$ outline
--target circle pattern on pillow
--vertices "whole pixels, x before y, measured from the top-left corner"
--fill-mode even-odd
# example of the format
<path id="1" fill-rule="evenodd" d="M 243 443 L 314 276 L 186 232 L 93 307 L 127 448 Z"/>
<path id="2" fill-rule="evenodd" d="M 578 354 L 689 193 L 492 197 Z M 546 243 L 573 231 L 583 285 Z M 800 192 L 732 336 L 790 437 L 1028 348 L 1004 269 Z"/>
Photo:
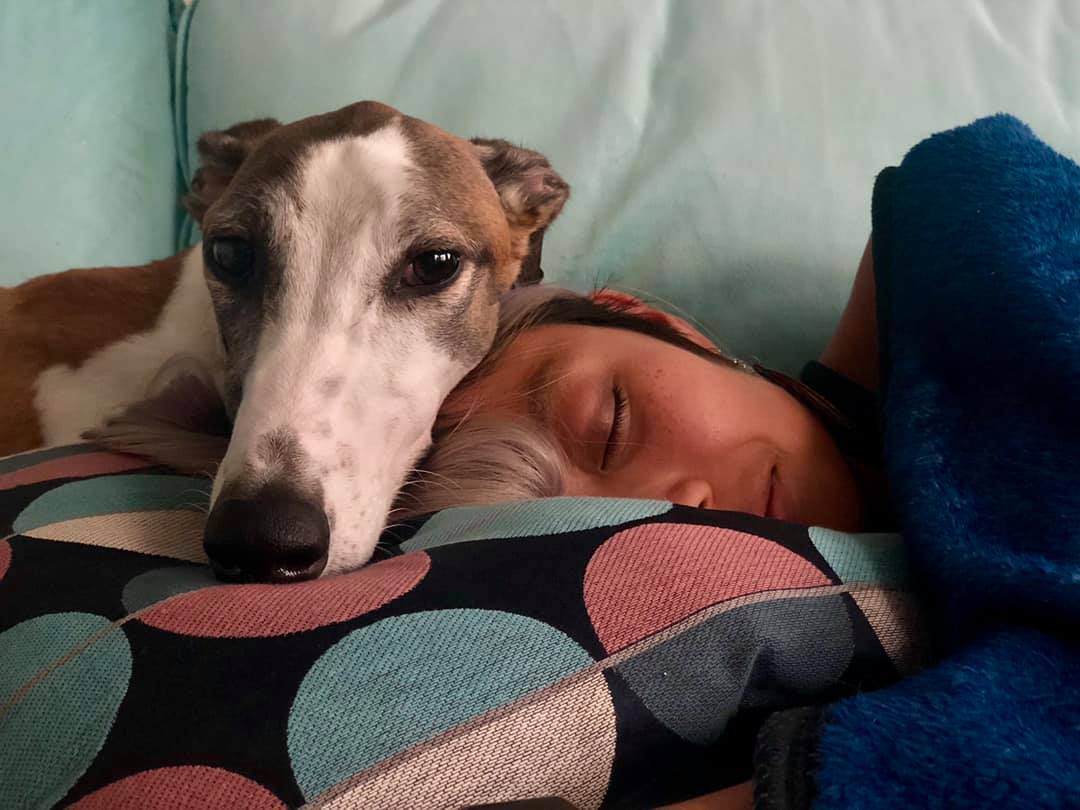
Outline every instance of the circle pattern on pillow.
<path id="1" fill-rule="evenodd" d="M 0 793 L 7 807 L 45 807 L 58 802 L 95 758 L 111 728 L 128 687 L 132 669 L 132 653 L 125 635 L 107 618 L 91 614 L 73 612 L 45 615 L 24 621 L 0 634 L 0 771 Z"/>
<path id="2" fill-rule="evenodd" d="M 648 649 L 615 668 L 660 722 L 684 739 L 704 746 L 716 741 L 739 709 L 757 706 L 776 707 L 797 705 L 837 682 L 850 663 L 854 648 L 853 629 L 841 595 L 827 595 L 750 602 L 720 613 Z"/>
<path id="3" fill-rule="evenodd" d="M 504 539 L 565 534 L 615 525 L 657 516 L 670 511 L 673 505 L 667 501 L 636 499 L 569 497 L 552 497 L 528 501 L 519 501 L 483 506 L 455 507 L 438 512 L 411 538 L 402 543 L 402 548 L 408 550 L 433 548 L 452 544 L 489 539 Z"/>
<path id="4" fill-rule="evenodd" d="M 491 610 L 443 609 L 391 617 L 351 633 L 324 653 L 304 678 L 289 714 L 288 744 L 295 777 L 308 801 L 347 777 L 472 718 L 554 684 L 595 664 L 591 656 L 569 637 L 549 625 L 525 616 Z"/>
<path id="5" fill-rule="evenodd" d="M 430 569 L 431 558 L 423 552 L 414 552 L 370 565 L 351 573 L 282 586 L 263 584 L 239 585 L 218 585 L 173 597 L 152 606 L 139 615 L 139 621 L 156 628 L 183 635 L 216 638 L 251 638 L 277 636 L 305 631 L 355 618 L 379 608 L 409 591 L 423 579 Z"/>
<path id="6" fill-rule="evenodd" d="M 149 467 L 151 463 L 140 457 L 103 452 L 89 452 L 68 457 L 48 458 L 35 464 L 11 469 L 5 472 L 0 472 L 0 490 L 61 478 L 74 479 L 128 471 Z"/>
<path id="7" fill-rule="evenodd" d="M 204 514 L 208 501 L 210 484 L 208 480 L 178 475 L 143 474 L 137 475 L 104 476 L 63 484 L 42 494 L 21 511 L 14 523 L 14 531 L 34 537 L 34 531 L 51 525 L 79 519 L 136 512 L 182 510 Z"/>
<path id="8" fill-rule="evenodd" d="M 239 810 L 284 810 L 285 805 L 263 786 L 238 774 L 219 768 L 200 766 L 176 766 L 144 771 L 121 779 L 95 791 L 71 805 L 70 810 Z"/>
<path id="9" fill-rule="evenodd" d="M 25 536 L 144 553 L 152 553 L 195 562 L 205 562 L 202 537 L 210 484 L 208 480 L 186 476 L 148 473 L 137 475 L 110 475 L 64 483 L 43 493 L 21 510 L 13 524 L 14 531 Z"/>
<path id="10" fill-rule="evenodd" d="M 220 581 L 216 579 L 208 566 L 188 564 L 190 565 L 175 565 L 152 569 L 133 578 L 125 585 L 122 595 L 122 601 L 125 608 L 129 613 L 135 613 L 145 608 L 180 594 L 210 587 L 220 587 Z"/>
<path id="11" fill-rule="evenodd" d="M 5 457 L 0 457 L 0 475 L 5 475 L 15 471 L 40 465 L 59 459 L 73 463 L 77 463 L 77 456 L 89 454 L 96 454 L 101 452 L 99 448 L 89 443 L 83 443 L 28 451 Z M 53 475 L 50 480 L 65 478 L 62 473 L 58 475 Z"/>
<path id="12" fill-rule="evenodd" d="M 396 810 L 402 806 L 402 796 L 409 796 L 412 807 L 462 807 L 540 797 L 557 796 L 580 810 L 599 808 L 607 792 L 616 750 L 616 713 L 604 676 L 596 672 L 558 687 L 542 691 L 534 700 L 526 700 L 481 722 L 469 724 L 462 732 L 433 739 L 394 768 L 374 768 L 353 778 L 321 800 L 320 806 L 332 810 Z"/>
<path id="13" fill-rule="evenodd" d="M 0 461 L 0 475 L 23 470 L 23 481 L 0 491 L 0 525 L 18 527 L 0 545 L 0 794 L 18 805 L 260 807 L 300 806 L 308 801 L 331 807 L 438 807 L 554 797 L 578 807 L 666 805 L 678 797 L 677 773 L 708 755 L 716 780 L 730 779 L 748 729 L 739 712 L 805 703 L 846 683 L 871 684 L 917 652 L 893 565 L 882 565 L 884 545 L 747 516 L 688 509 L 667 503 L 573 499 L 444 512 L 421 527 L 415 547 L 348 575 L 289 585 L 220 585 L 205 565 L 180 562 L 183 542 L 200 546 L 207 480 L 121 467 L 80 446 Z M 108 474 L 72 480 L 101 460 Z"/>
<path id="14" fill-rule="evenodd" d="M 832 585 L 830 578 L 804 557 L 767 538 L 724 528 L 692 524 L 654 523 L 621 530 L 601 545 L 589 561 L 584 580 L 584 600 L 597 634 L 608 653 L 614 653 L 713 604 L 757 592 Z"/>

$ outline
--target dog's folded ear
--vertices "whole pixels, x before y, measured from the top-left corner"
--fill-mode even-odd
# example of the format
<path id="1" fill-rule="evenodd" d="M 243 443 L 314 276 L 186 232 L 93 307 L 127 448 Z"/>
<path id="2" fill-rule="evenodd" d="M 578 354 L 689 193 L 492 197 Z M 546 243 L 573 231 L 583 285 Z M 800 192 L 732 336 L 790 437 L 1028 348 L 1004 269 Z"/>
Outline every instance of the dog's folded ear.
<path id="1" fill-rule="evenodd" d="M 192 180 L 190 192 L 184 197 L 184 205 L 200 226 L 206 210 L 220 197 L 236 172 L 258 142 L 281 125 L 276 119 L 267 118 L 238 123 L 225 130 L 205 132 L 198 140 L 197 147 L 200 158 L 200 165 Z"/>
<path id="2" fill-rule="evenodd" d="M 213 476 L 227 449 L 232 426 L 221 398 L 208 372 L 196 361 L 187 362 L 188 358 L 175 358 L 163 367 L 149 387 L 146 399 L 127 406 L 105 420 L 99 427 L 83 433 L 83 437 L 110 451 L 140 455 L 184 473 Z"/>
<path id="3" fill-rule="evenodd" d="M 569 196 L 570 187 L 555 171 L 545 157 L 537 152 L 497 139 L 474 138 L 471 142 L 474 146 L 485 170 L 498 193 L 512 231 L 515 250 L 520 252 L 522 259 L 522 269 L 515 286 L 537 283 L 542 279 L 540 260 L 543 236 L 547 226 L 558 216 Z"/>

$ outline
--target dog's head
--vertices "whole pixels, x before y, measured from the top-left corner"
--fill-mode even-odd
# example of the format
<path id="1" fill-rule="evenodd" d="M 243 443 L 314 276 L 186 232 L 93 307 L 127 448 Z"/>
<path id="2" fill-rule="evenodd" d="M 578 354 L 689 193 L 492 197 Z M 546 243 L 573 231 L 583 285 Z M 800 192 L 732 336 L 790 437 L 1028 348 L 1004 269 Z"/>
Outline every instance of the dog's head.
<path id="1" fill-rule="evenodd" d="M 202 162 L 186 204 L 203 229 L 202 258 L 226 357 L 224 400 L 235 427 L 214 483 L 204 546 L 221 577 L 242 580 L 291 580 L 354 568 L 370 558 L 399 487 L 429 444 L 430 431 L 443 398 L 488 351 L 496 326 L 499 296 L 516 283 L 539 243 L 538 235 L 561 210 L 569 188 L 541 155 L 496 140 L 463 140 L 382 104 L 363 102 L 286 125 L 270 120 L 253 121 L 204 135 L 198 146 Z"/>

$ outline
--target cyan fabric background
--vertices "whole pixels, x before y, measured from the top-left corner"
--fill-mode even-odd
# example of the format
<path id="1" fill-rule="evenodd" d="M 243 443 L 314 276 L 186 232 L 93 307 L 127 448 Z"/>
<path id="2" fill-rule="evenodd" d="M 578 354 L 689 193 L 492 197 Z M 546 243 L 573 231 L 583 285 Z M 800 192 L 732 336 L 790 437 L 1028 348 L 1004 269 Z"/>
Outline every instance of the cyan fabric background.
<path id="1" fill-rule="evenodd" d="M 7 193 L 0 202 L 0 282 L 76 265 L 145 261 L 191 239 L 190 224 L 176 221 L 176 171 L 190 178 L 193 147 L 200 132 L 256 116 L 300 117 L 364 98 L 380 99 L 460 134 L 505 136 L 544 151 L 574 187 L 573 200 L 544 243 L 548 279 L 579 287 L 607 283 L 654 294 L 688 312 L 727 348 L 791 370 L 822 347 L 839 313 L 869 228 L 869 194 L 875 173 L 928 134 L 997 111 L 1011 111 L 1063 153 L 1080 158 L 1080 4 L 1050 0 L 935 3 L 928 0 L 717 2 L 710 0 L 396 0 L 197 0 L 178 17 L 175 54 L 167 0 L 103 0 L 90 4 L 9 2 L 0 8 L 0 64 L 9 80 L 1 84 L 0 182 Z M 174 65 L 175 109 L 170 108 L 169 64 Z"/>

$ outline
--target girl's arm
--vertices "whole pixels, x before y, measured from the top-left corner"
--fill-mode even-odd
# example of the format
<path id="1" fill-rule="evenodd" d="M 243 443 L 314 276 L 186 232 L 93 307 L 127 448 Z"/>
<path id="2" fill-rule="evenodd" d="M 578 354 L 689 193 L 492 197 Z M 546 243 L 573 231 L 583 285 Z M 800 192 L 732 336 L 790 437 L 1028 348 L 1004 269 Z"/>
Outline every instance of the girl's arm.
<path id="1" fill-rule="evenodd" d="M 700 797 L 662 808 L 659 810 L 750 810 L 753 806 L 753 787 L 751 782 L 746 782 Z"/>
<path id="2" fill-rule="evenodd" d="M 851 293 L 837 328 L 818 361 L 871 391 L 876 391 L 880 383 L 875 285 L 873 270 L 872 243 L 868 240 L 859 264 Z"/>

